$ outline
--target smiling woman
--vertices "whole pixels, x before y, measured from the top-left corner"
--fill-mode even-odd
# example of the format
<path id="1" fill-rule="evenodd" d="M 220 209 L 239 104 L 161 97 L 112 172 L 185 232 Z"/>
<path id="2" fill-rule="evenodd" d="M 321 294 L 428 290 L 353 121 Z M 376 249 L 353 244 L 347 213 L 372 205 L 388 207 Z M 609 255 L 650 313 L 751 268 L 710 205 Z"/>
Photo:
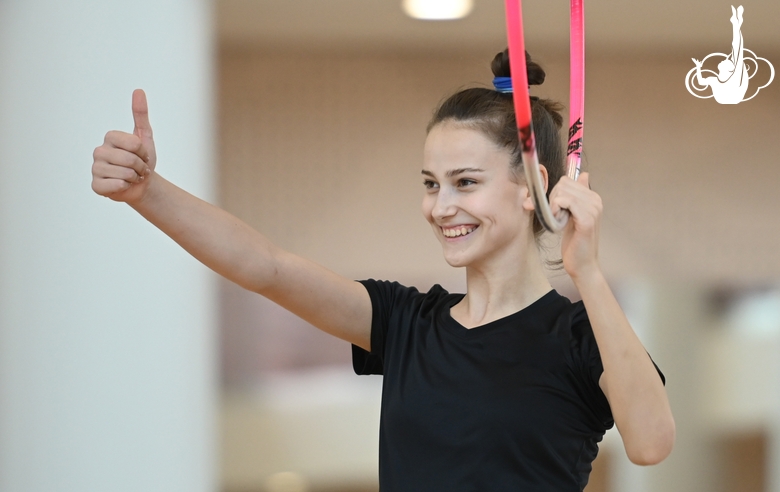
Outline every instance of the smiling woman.
<path id="1" fill-rule="evenodd" d="M 534 99 L 534 121 L 540 121 L 536 136 L 553 209 L 567 209 L 572 217 L 563 233 L 560 258 L 584 300 L 574 304 L 551 288 L 535 241 L 542 231 L 535 218 L 533 201 L 524 182 L 516 132 L 511 92 L 468 88 L 448 98 L 436 112 L 428 128 L 423 159 L 423 211 L 450 265 L 466 268 L 466 293 L 449 293 L 437 284 L 426 293 L 392 282 L 372 280 L 354 282 L 280 248 L 235 217 L 179 189 L 157 173 L 155 148 L 144 92 L 133 93 L 134 133 L 109 132 L 94 153 L 92 188 L 97 193 L 130 205 L 208 267 L 247 289 L 271 299 L 327 333 L 351 343 L 355 372 L 384 375 L 380 434 L 380 482 L 382 491 L 552 490 L 583 491 L 605 430 L 617 424 L 629 458 L 637 464 L 655 464 L 669 455 L 674 439 L 674 424 L 661 375 L 635 335 L 605 281 L 598 263 L 598 233 L 602 207 L 599 196 L 589 189 L 587 172 L 576 182 L 562 176 L 559 104 Z M 492 62 L 495 76 L 507 76 L 509 69 L 505 51 Z M 541 84 L 545 71 L 529 62 L 529 80 Z"/>

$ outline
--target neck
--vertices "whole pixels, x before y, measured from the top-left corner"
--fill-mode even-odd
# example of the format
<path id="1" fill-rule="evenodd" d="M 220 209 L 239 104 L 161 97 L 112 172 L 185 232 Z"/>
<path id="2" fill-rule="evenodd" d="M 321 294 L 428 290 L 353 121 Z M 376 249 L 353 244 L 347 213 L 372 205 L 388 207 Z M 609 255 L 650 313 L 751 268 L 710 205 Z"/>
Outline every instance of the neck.
<path id="1" fill-rule="evenodd" d="M 451 309 L 451 315 L 460 323 L 468 328 L 483 325 L 514 313 L 530 305 L 552 289 L 545 272 L 540 255 L 532 238 L 522 251 L 500 261 L 494 261 L 486 264 L 467 267 L 467 293 L 463 300 Z"/>

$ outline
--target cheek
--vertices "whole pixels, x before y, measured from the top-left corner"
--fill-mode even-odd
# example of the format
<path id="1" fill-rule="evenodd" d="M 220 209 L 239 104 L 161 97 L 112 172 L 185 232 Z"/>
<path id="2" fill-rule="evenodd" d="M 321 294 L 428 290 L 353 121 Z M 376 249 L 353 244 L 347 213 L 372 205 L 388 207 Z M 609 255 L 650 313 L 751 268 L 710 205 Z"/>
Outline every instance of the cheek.
<path id="1" fill-rule="evenodd" d="M 526 220 L 528 213 L 523 206 L 523 201 L 513 189 L 508 191 L 498 194 L 491 203 L 489 207 L 486 206 L 482 211 L 482 215 L 486 221 L 497 226 L 503 230 L 514 231 L 517 227 L 522 225 Z"/>
<path id="2" fill-rule="evenodd" d="M 433 202 L 430 197 L 426 195 L 422 200 L 421 209 L 422 214 L 425 219 L 430 222 L 432 221 L 432 216 Z"/>

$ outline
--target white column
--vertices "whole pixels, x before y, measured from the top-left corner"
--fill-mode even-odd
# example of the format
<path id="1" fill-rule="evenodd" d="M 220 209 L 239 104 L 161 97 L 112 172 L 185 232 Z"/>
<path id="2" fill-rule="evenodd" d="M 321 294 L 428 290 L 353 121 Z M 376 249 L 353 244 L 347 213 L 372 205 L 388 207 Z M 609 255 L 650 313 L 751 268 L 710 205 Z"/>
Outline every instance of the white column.
<path id="1" fill-rule="evenodd" d="M 4 492 L 172 491 L 193 492 L 215 490 L 215 308 L 213 276 L 128 207 L 94 195 L 90 187 L 91 153 L 109 129 L 132 131 L 131 90 L 146 88 L 158 149 L 160 174 L 209 200 L 212 188 L 212 66 L 211 5 L 205 0 L 136 0 L 129 2 L 94 0 L 1 0 L 0 5 L 0 489 Z"/>
<path id="2" fill-rule="evenodd" d="M 632 327 L 651 356 L 657 358 L 656 344 L 654 339 L 653 322 L 654 292 L 651 284 L 647 281 L 636 279 L 631 281 L 627 280 L 620 283 L 616 291 L 620 303 Z M 612 435 L 608 436 L 613 458 L 610 464 L 610 492 L 650 492 L 648 468 L 632 464 L 626 454 L 622 441 L 615 427 L 609 431 Z"/>

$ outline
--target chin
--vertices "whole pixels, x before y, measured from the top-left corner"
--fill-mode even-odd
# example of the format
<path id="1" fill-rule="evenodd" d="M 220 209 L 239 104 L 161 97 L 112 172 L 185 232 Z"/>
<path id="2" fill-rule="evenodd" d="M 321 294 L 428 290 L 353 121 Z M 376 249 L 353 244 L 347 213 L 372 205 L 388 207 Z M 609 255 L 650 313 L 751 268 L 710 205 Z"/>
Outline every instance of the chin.
<path id="1" fill-rule="evenodd" d="M 455 261 L 448 259 L 445 256 L 445 260 L 450 267 L 457 268 L 466 267 L 467 265 L 466 263 Z"/>
<path id="2" fill-rule="evenodd" d="M 446 252 L 443 256 L 448 265 L 455 268 L 467 267 L 473 262 L 473 258 L 467 255 L 447 255 Z"/>

